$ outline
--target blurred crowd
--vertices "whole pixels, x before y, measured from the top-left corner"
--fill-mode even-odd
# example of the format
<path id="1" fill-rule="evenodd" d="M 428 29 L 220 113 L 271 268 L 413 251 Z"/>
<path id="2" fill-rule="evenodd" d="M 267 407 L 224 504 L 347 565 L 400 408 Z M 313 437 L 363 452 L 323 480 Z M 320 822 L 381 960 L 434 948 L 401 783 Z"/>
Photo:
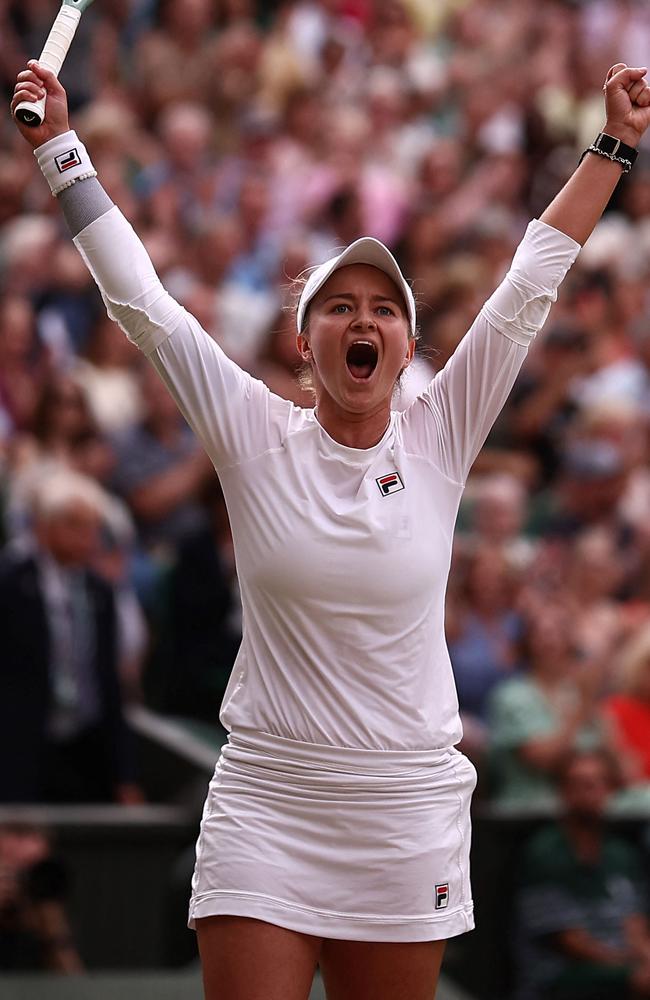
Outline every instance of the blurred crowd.
<path id="1" fill-rule="evenodd" d="M 301 406 L 312 402 L 300 384 L 289 285 L 296 276 L 363 233 L 379 237 L 394 250 L 420 301 L 421 338 L 417 360 L 394 402 L 403 408 L 444 364 L 501 277 L 530 218 L 540 214 L 603 124 L 601 82 L 616 61 L 643 66 L 650 48 L 647 0 L 257 0 L 111 0 L 86 12 L 62 74 L 76 128 L 88 147 L 102 182 L 141 236 L 164 283 L 236 361 Z M 141 701 L 160 711 L 215 721 L 241 633 L 240 606 L 227 514 L 212 467 L 155 375 L 104 313 L 103 305 L 26 145 L 6 113 L 0 122 L 0 614 L 3 667 L 0 671 L 0 756 L 23 748 L 20 766 L 0 778 L 0 801 L 140 801 L 137 773 L 123 723 L 123 705 Z M 448 597 L 448 638 L 465 728 L 464 748 L 479 766 L 481 796 L 508 811 L 557 803 L 554 778 L 574 749 L 606 751 L 614 766 L 618 805 L 650 802 L 650 152 L 647 145 L 567 279 L 515 389 L 473 470 L 461 510 Z M 59 0 L 0 0 L 0 82 L 7 107 L 17 73 L 41 49 Z"/>
<path id="2" fill-rule="evenodd" d="M 67 905 L 70 888 L 70 877 L 65 865 L 54 851 L 50 837 L 45 829 L 24 823 L 0 823 L 0 970 L 15 972 L 38 969 L 67 974 L 79 974 L 84 968 L 76 947 L 67 912 Z"/>

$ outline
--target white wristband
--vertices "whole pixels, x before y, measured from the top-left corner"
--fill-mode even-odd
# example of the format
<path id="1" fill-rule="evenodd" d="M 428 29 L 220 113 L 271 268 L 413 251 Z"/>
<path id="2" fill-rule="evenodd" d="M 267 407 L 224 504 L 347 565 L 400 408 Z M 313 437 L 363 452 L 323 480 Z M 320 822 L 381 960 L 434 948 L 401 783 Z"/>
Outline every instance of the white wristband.
<path id="1" fill-rule="evenodd" d="M 54 197 L 62 191 L 79 180 L 97 176 L 85 146 L 80 141 L 74 131 L 70 130 L 51 139 L 34 150 L 34 154 L 41 169 L 50 186 Z"/>

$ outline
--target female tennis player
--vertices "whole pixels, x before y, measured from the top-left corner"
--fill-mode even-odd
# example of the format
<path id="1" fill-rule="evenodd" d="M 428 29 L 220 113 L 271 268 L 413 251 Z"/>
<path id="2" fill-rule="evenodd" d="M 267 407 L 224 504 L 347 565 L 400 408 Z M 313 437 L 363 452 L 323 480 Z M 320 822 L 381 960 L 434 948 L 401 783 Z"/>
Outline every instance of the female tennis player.
<path id="1" fill-rule="evenodd" d="M 209 789 L 199 836 L 189 922 L 197 930 L 207 1000 L 306 1000 L 319 962 L 329 1000 L 432 1000 L 446 940 L 473 927 L 468 861 L 474 768 L 455 748 L 461 737 L 457 700 L 443 633 L 444 601 L 455 518 L 467 474 L 576 255 L 601 215 L 623 170 L 631 168 L 640 137 L 650 122 L 650 92 L 643 69 L 615 65 L 606 76 L 606 126 L 570 180 L 538 221 L 531 222 L 507 274 L 446 366 L 404 413 L 390 410 L 395 382 L 413 357 L 416 322 L 412 291 L 387 248 L 373 239 L 361 239 L 311 273 L 297 307 L 298 347 L 313 375 L 316 409 L 299 410 L 238 368 L 162 286 L 138 237 L 98 183 L 87 152 L 68 124 L 65 92 L 52 74 L 33 63 L 19 75 L 12 104 L 47 95 L 47 115 L 40 129 L 20 127 L 60 202 L 76 245 L 99 286 L 109 314 L 150 359 L 205 447 L 221 479 L 231 519 L 244 609 L 244 638 L 220 712 L 229 734 Z"/>

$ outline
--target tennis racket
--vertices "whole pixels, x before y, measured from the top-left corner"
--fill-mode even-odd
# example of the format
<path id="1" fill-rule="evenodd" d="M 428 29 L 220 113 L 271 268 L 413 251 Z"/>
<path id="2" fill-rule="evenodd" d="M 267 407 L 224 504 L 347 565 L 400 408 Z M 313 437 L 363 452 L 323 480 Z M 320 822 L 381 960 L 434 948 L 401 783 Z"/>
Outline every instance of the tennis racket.
<path id="1" fill-rule="evenodd" d="M 82 14 L 92 2 L 92 0 L 62 0 L 62 5 L 56 17 L 39 59 L 40 64 L 58 76 L 76 31 Z M 15 115 L 22 123 L 30 127 L 39 127 L 44 121 L 46 97 L 36 102 L 24 101 L 16 106 Z"/>

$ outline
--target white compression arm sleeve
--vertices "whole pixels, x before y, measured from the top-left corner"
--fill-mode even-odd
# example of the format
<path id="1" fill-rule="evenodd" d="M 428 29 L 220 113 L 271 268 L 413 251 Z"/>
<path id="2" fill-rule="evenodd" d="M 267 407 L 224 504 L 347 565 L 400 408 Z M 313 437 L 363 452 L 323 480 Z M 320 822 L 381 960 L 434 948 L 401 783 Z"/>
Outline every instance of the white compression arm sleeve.
<path id="1" fill-rule="evenodd" d="M 412 423 L 419 436 L 418 447 L 422 454 L 433 456 L 441 471 L 454 482 L 464 484 L 472 464 L 505 402 L 526 356 L 528 346 L 546 319 L 560 284 L 579 252 L 580 245 L 564 234 L 536 220 L 529 224 L 526 234 L 515 255 L 509 272 L 481 310 L 476 320 L 443 369 L 413 406 Z M 418 419 L 418 409 L 424 406 L 429 410 L 429 419 Z"/>
<path id="2" fill-rule="evenodd" d="M 127 220 L 96 181 L 83 181 L 75 184 L 60 196 L 68 224 L 75 234 L 74 242 L 99 288 L 108 313 L 137 347 L 150 359 L 217 468 L 233 464 L 278 445 L 283 438 L 293 409 L 290 403 L 272 395 L 266 387 L 230 360 L 196 320 L 163 288 L 144 246 Z"/>
<path id="3" fill-rule="evenodd" d="M 148 356 L 170 335 L 185 316 L 185 311 L 164 289 L 143 245 L 118 207 L 114 207 L 84 228 L 73 240 L 99 287 L 109 316 L 120 325 L 130 340 Z"/>

